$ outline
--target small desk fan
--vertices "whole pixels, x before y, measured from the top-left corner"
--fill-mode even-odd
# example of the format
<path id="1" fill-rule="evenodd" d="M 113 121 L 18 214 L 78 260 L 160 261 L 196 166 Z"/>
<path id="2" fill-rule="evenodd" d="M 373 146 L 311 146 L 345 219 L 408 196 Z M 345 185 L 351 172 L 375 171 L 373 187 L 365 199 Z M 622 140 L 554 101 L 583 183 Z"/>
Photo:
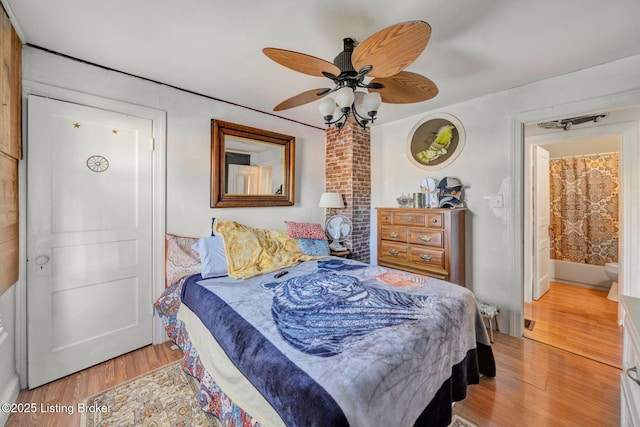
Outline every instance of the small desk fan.
<path id="1" fill-rule="evenodd" d="M 327 220 L 325 226 L 325 234 L 333 241 L 329 246 L 332 251 L 346 251 L 348 248 L 341 244 L 350 237 L 352 233 L 352 224 L 349 218 L 342 215 L 334 215 Z"/>

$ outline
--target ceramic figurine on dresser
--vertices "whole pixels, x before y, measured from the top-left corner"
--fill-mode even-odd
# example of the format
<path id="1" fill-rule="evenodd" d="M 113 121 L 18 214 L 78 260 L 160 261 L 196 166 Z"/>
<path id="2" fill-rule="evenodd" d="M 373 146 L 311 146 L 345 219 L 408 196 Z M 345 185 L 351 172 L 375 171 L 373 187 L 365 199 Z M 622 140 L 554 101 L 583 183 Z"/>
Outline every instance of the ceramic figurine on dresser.
<path id="1" fill-rule="evenodd" d="M 412 196 L 403 194 L 396 199 L 399 207 L 404 208 L 465 208 L 463 193 L 463 186 L 459 179 L 452 177 L 445 177 L 439 181 L 433 178 L 424 178 L 420 184 L 420 192 L 414 192 Z"/>
<path id="2" fill-rule="evenodd" d="M 426 194 L 426 207 L 431 208 L 439 208 L 438 191 L 438 181 L 433 178 L 425 178 L 421 181 L 420 186 L 421 190 Z"/>

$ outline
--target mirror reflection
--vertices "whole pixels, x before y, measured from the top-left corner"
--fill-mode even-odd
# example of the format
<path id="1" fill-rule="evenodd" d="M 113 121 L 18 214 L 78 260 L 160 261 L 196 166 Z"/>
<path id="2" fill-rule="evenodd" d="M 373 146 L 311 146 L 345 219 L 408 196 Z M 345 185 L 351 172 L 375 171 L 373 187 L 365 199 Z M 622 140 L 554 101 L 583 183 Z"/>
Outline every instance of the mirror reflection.
<path id="1" fill-rule="evenodd" d="M 284 175 L 283 165 L 284 161 L 284 149 L 282 145 L 262 142 L 234 136 L 226 136 L 225 137 L 225 194 L 252 195 L 279 195 L 283 193 Z"/>
<path id="2" fill-rule="evenodd" d="M 212 123 L 211 168 L 211 207 L 290 206 L 294 204 L 294 183 L 295 137 L 213 119 Z"/>

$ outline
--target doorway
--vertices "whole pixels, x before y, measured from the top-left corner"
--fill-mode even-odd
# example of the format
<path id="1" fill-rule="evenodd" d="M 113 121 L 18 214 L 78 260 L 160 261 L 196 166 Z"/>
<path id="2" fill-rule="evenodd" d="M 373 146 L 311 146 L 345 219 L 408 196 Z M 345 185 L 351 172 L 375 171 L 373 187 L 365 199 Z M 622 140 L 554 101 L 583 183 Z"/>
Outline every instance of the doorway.
<path id="1" fill-rule="evenodd" d="M 164 240 L 166 217 L 166 112 L 146 107 L 113 100 L 24 80 L 23 87 L 29 97 L 37 95 L 52 102 L 65 102 L 69 104 L 96 110 L 108 115 L 113 114 L 132 119 L 144 124 L 144 133 L 149 137 L 139 138 L 139 142 L 151 153 L 151 163 L 147 177 L 151 182 L 147 196 L 151 199 L 149 222 L 148 241 L 145 245 L 150 245 L 150 261 L 145 268 L 145 275 L 150 278 L 151 295 L 142 302 L 147 310 L 164 289 L 164 246 L 156 243 Z M 21 379 L 21 387 L 25 387 L 30 380 L 31 367 L 27 368 L 28 363 L 31 364 L 32 358 L 26 356 L 30 351 L 27 341 L 27 332 L 25 328 L 17 331 L 17 369 Z M 27 279 L 19 282 L 16 294 L 17 305 L 16 314 L 19 323 L 27 325 L 27 301 L 28 293 Z M 145 320 L 145 341 L 149 341 L 149 334 L 154 344 L 167 339 L 159 317 L 154 316 L 151 321 Z M 81 162 L 84 168 L 92 174 L 99 175 L 109 172 L 98 172 L 107 166 L 100 158 L 94 159 L 93 153 Z M 21 270 L 26 271 L 36 265 L 34 255 L 26 250 L 21 257 Z M 44 273 L 51 269 L 52 257 L 39 259 Z M 28 191 L 23 187 L 21 197 L 25 202 L 20 212 L 26 212 Z M 115 170 L 123 164 L 116 160 L 115 164 L 109 163 L 107 171 L 122 172 Z M 114 137 L 118 137 L 120 131 L 114 132 L 115 127 L 109 128 L 107 133 Z M 21 240 L 27 241 L 27 231 L 21 229 Z M 81 343 L 86 340 L 75 337 L 66 340 Z M 21 172 L 25 183 L 27 179 L 27 166 Z M 63 216 L 57 219 L 58 226 L 68 220 Z M 21 214 L 21 222 L 28 223 L 27 214 Z M 61 163 L 54 160 L 52 166 L 61 169 Z M 81 254 L 84 259 L 93 253 L 89 251 Z M 31 271 L 31 277 L 39 277 L 37 271 Z M 46 375 L 32 384 L 47 380 Z M 110 160 L 104 152 L 96 154 Z M 67 349 L 66 345 L 55 347 L 60 350 Z M 108 262 L 118 259 L 105 257 Z M 30 161 L 27 152 L 25 165 Z M 89 221 L 97 221 L 89 215 Z M 58 303 L 64 298 L 56 297 Z M 132 248 L 136 245 L 124 243 Z M 85 309 L 76 305 L 75 309 Z M 73 226 L 83 227 L 82 223 Z M 91 126 L 99 124 L 92 121 Z M 59 274 L 61 270 L 57 269 L 55 274 Z M 24 123 L 28 123 L 27 114 Z M 94 348 L 88 353 L 95 353 Z M 28 246 L 34 250 L 33 244 Z M 65 286 L 73 284 L 69 281 Z M 95 232 L 96 237 L 101 233 Z M 45 364 L 49 364 L 45 357 Z"/>
<path id="2" fill-rule="evenodd" d="M 618 219 L 617 190 L 624 199 L 624 188 L 619 185 L 623 171 L 618 168 L 618 155 L 622 150 L 624 126 L 616 125 L 615 112 L 610 121 L 595 126 L 583 125 L 578 129 L 555 131 L 542 131 L 536 123 L 525 126 L 525 224 L 533 233 L 525 233 L 525 276 L 524 303 L 524 336 L 616 367 L 621 367 L 622 353 L 622 330 L 618 321 L 617 291 L 608 292 L 612 283 L 604 272 L 604 261 L 618 261 L 617 235 L 623 236 L 622 223 Z M 596 236 L 586 236 L 594 228 Z M 584 224 L 582 216 L 589 218 Z"/>
<path id="3" fill-rule="evenodd" d="M 150 120 L 87 106 L 31 95 L 28 99 L 28 120 L 27 259 L 29 388 L 34 387 L 151 343 L 152 339 L 152 217 L 152 124 Z"/>

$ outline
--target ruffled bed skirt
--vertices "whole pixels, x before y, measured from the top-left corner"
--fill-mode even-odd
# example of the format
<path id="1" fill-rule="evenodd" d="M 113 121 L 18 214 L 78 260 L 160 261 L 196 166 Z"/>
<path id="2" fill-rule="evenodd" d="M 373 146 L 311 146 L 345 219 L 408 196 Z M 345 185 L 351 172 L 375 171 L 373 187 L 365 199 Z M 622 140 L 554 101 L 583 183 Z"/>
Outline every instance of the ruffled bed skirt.
<path id="1" fill-rule="evenodd" d="M 180 298 L 186 277 L 167 289 L 155 303 L 155 308 L 161 319 L 170 340 L 180 347 L 184 354 L 182 365 L 184 372 L 200 380 L 200 389 L 197 397 L 201 408 L 219 419 L 224 427 L 260 427 L 260 423 L 233 402 L 220 388 L 204 368 L 197 352 L 193 347 L 183 323 L 176 316 L 181 303 Z"/>

